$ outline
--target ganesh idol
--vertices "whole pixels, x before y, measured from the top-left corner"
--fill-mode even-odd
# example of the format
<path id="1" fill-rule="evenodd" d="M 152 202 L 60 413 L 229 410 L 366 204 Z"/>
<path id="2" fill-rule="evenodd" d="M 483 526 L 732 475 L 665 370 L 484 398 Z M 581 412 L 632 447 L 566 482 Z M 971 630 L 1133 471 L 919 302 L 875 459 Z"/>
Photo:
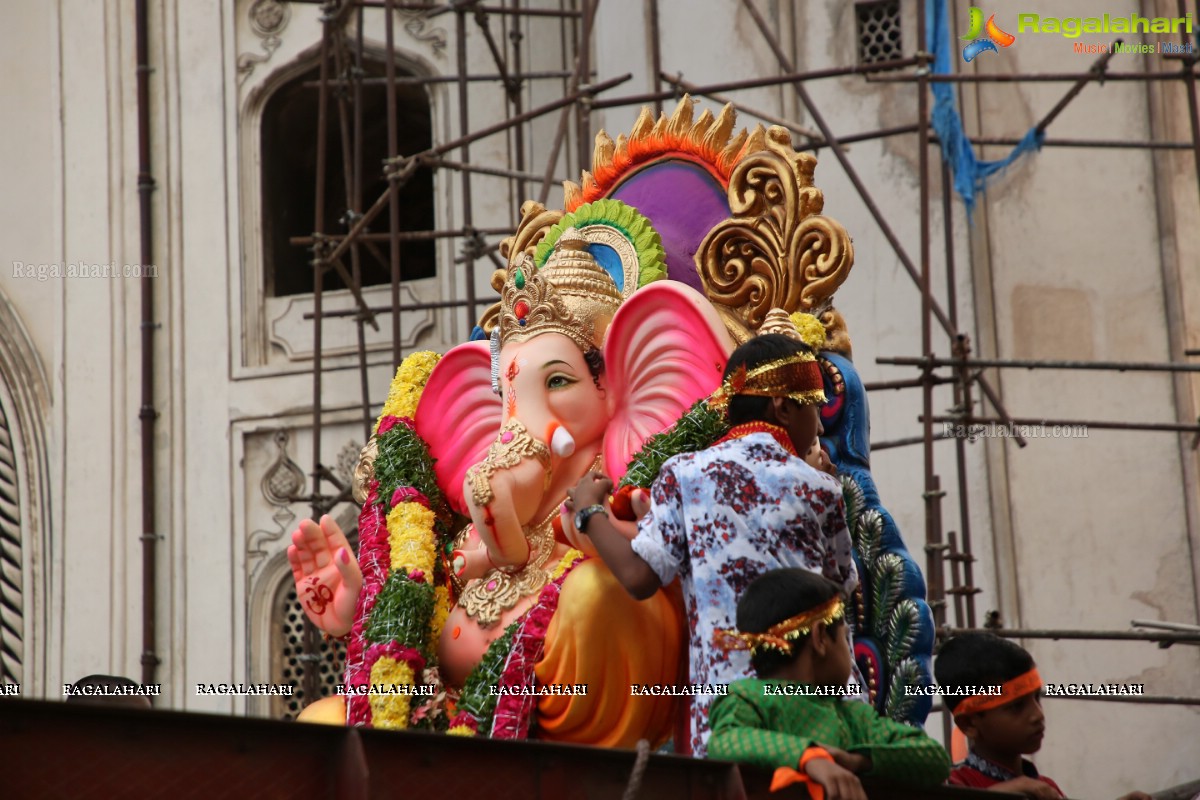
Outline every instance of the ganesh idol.
<path id="1" fill-rule="evenodd" d="M 693 404 L 716 389 L 733 342 L 716 311 L 699 292 L 665 277 L 662 249 L 647 223 L 632 209 L 614 202 L 603 208 L 608 216 L 631 222 L 619 228 L 596 217 L 583 226 L 552 229 L 539 266 L 535 249 L 512 251 L 490 340 L 461 344 L 441 358 L 423 386 L 412 422 L 413 431 L 426 445 L 447 507 L 466 523 L 450 538 L 445 573 L 455 599 L 435 646 L 439 677 L 452 704 L 493 644 L 529 614 L 549 586 L 558 594 L 533 667 L 536 685 L 587 687 L 586 694 L 546 695 L 523 715 L 534 720 L 538 738 L 615 746 L 633 746 L 639 739 L 666 740 L 677 721 L 672 697 L 630 697 L 630 685 L 686 683 L 685 624 L 676 586 L 644 602 L 633 601 L 586 542 L 564 532 L 559 520 L 566 491 L 591 469 L 619 477 L 648 437 L 669 427 Z M 322 578 L 333 600 L 314 622 L 335 637 L 351 631 L 361 579 L 336 524 L 326 517 L 320 530 L 310 522 L 293 535 L 292 563 L 326 564 Z M 303 567 L 298 573 L 298 589 L 306 587 Z M 502 719 L 504 700 L 494 712 Z"/>

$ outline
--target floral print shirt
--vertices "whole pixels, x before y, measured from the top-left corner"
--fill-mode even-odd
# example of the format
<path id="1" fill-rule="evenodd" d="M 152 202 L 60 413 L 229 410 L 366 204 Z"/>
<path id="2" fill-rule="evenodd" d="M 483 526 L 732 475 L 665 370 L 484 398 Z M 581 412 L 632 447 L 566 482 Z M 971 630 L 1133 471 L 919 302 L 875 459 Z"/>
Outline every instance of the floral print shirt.
<path id="1" fill-rule="evenodd" d="M 651 489 L 651 510 L 639 523 L 639 531 L 632 543 L 633 550 L 652 568 L 664 585 L 680 577 L 689 626 L 690 681 L 702 685 L 727 684 L 753 675 L 746 651 L 723 653 L 712 645 L 716 629 L 736 629 L 736 602 L 753 579 L 775 568 L 799 567 L 818 572 L 842 586 L 848 595 L 858 583 L 840 484 L 789 453 L 768 433 L 753 433 L 698 452 L 678 455 L 666 461 Z M 696 757 L 704 756 L 709 732 L 707 713 L 715 694 L 704 692 L 691 696 L 691 751 Z"/>

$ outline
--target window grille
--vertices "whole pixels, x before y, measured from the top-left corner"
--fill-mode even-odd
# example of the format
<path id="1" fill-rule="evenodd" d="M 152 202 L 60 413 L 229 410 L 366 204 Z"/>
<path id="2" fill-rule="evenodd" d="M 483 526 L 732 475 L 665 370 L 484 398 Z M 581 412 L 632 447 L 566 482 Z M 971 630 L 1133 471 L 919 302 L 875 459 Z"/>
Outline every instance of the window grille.
<path id="1" fill-rule="evenodd" d="M 23 674 L 23 596 L 21 526 L 16 454 L 4 409 L 0 405 L 0 684 L 21 683 Z"/>
<path id="2" fill-rule="evenodd" d="M 873 0 L 869 2 L 857 2 L 856 9 L 858 40 L 858 60 L 860 64 L 870 64 L 903 58 L 903 47 L 900 8 L 899 0 Z"/>
<path id="3" fill-rule="evenodd" d="M 334 694 L 341 683 L 344 671 L 345 645 L 338 640 L 326 640 L 318 633 L 317 661 L 308 662 L 303 658 L 304 646 L 305 617 L 290 574 L 284 580 L 278 592 L 272 619 L 274 623 L 274 641 L 272 651 L 275 655 L 272 683 L 294 686 L 292 697 L 272 696 L 271 717 L 292 720 L 308 703 Z M 303 686 L 303 676 L 306 668 L 317 669 L 320 698 L 307 698 Z"/>

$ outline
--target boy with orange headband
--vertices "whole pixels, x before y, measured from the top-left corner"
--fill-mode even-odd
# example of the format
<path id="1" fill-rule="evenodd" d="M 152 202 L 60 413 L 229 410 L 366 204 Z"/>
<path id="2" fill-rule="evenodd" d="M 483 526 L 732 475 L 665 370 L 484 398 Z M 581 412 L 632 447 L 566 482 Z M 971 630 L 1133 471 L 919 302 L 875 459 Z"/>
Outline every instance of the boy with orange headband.
<path id="1" fill-rule="evenodd" d="M 1055 782 L 1039 772 L 1033 763 L 1022 757 L 1040 750 L 1045 731 L 1045 719 L 1041 707 L 1042 683 L 1031 655 L 1016 643 L 989 633 L 967 633 L 948 639 L 939 650 L 934 669 L 937 684 L 946 691 L 972 692 L 972 687 L 980 687 L 980 694 L 962 695 L 946 694 L 943 698 L 957 725 L 970 741 L 970 751 L 964 762 L 955 766 L 947 783 L 951 785 L 1022 794 L 1036 798 L 1060 798 L 1065 796 Z M 1119 800 L 1150 800 L 1149 795 L 1134 791 Z M 1001 686 L 1000 695 L 988 694 L 987 687 Z"/>
<path id="2" fill-rule="evenodd" d="M 950 769 L 945 749 L 921 730 L 879 716 L 870 705 L 841 699 L 851 670 L 847 640 L 849 633 L 840 586 L 804 569 L 776 569 L 765 574 L 749 585 L 737 606 L 737 631 L 718 631 L 716 645 L 726 652 L 748 651 L 758 679 L 742 679 L 730 685 L 728 695 L 717 699 L 709 713 L 712 732 L 707 755 L 776 770 L 772 791 L 793 782 L 805 782 L 813 798 L 865 798 L 858 773 L 931 786 L 944 781 Z"/>

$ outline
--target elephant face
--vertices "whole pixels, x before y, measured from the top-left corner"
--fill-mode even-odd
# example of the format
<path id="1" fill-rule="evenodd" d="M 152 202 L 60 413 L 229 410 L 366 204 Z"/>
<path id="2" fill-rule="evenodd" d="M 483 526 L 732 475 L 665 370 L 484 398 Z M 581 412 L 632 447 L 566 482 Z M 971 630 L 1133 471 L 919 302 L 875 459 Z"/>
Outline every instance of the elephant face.
<path id="1" fill-rule="evenodd" d="M 487 544 L 495 565 L 524 564 L 531 557 L 526 532 L 557 508 L 567 488 L 575 483 L 598 458 L 610 416 L 598 371 L 595 375 L 583 353 L 569 337 L 556 333 L 547 333 L 505 346 L 499 357 L 502 423 L 484 457 L 468 468 L 464 483 L 464 499 L 480 537 Z"/>
<path id="2" fill-rule="evenodd" d="M 697 400 L 719 386 L 726 359 L 734 346 L 716 312 L 702 295 L 674 281 L 658 281 L 635 292 L 620 308 L 607 329 L 603 348 L 604 371 L 594 382 L 582 350 L 567 337 L 550 331 L 522 342 L 510 342 L 501 350 L 498 367 L 501 396 L 492 393 L 490 352 L 486 342 L 469 342 L 449 351 L 434 370 L 420 399 L 414 421 L 417 432 L 429 446 L 440 485 L 450 505 L 459 513 L 470 514 L 471 488 L 467 472 L 487 460 L 490 450 L 504 443 L 504 430 L 515 420 L 523 424 L 529 437 L 545 447 L 544 463 L 552 469 L 550 482 L 539 459 L 519 459 L 520 467 L 530 473 L 519 480 L 522 525 L 540 510 L 528 507 L 530 494 L 539 508 L 560 500 L 602 453 L 604 471 L 615 480 L 624 475 L 626 465 L 648 437 L 669 427 Z M 493 476 L 513 471 L 499 468 Z"/>
<path id="3" fill-rule="evenodd" d="M 602 375 L 593 373 L 584 355 L 570 338 L 558 333 L 546 333 L 528 340 L 507 345 L 500 354 L 500 382 L 504 424 L 518 419 L 532 436 L 551 448 L 551 466 L 581 450 L 597 454 L 609 417 Z"/>

